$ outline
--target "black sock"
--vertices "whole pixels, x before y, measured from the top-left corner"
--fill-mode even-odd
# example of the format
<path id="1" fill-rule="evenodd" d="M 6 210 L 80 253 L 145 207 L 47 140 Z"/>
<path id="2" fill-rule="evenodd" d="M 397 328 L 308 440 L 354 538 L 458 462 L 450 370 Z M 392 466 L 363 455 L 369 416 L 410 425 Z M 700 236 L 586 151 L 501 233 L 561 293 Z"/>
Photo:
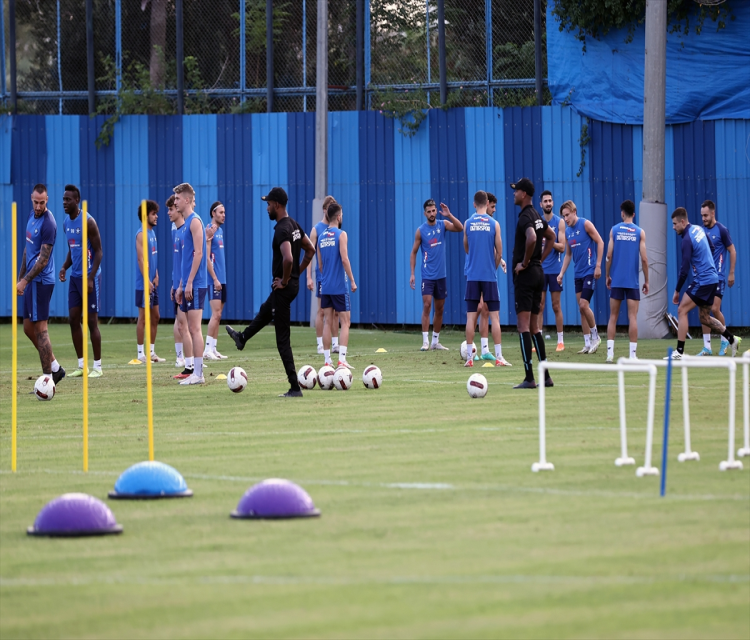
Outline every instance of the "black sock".
<path id="1" fill-rule="evenodd" d="M 728 340 L 730 344 L 734 344 L 734 335 L 730 333 L 729 329 L 725 327 L 725 332 L 721 335 L 724 337 Z"/>
<path id="2" fill-rule="evenodd" d="M 520 333 L 520 340 L 525 373 L 525 381 L 530 382 L 534 382 L 534 377 L 532 363 L 532 350 L 531 352 L 532 344 L 531 335 L 529 331 Z"/>
<path id="3" fill-rule="evenodd" d="M 684 352 L 685 342 L 683 339 L 682 341 L 678 340 L 677 347 L 677 352 L 681 354 L 685 353 Z"/>
<path id="4" fill-rule="evenodd" d="M 546 348 L 543 337 L 542 333 L 538 332 L 532 336 L 533 341 L 536 349 L 537 355 L 539 362 L 546 361 Z M 548 369 L 545 373 L 545 379 L 550 377 Z"/>

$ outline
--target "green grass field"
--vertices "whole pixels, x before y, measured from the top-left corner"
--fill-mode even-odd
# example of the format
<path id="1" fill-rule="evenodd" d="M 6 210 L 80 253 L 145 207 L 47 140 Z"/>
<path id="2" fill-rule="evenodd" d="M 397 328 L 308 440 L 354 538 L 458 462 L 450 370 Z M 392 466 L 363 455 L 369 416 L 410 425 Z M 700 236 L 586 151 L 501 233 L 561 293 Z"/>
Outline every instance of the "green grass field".
<path id="1" fill-rule="evenodd" d="M 420 334 L 357 330 L 352 333 L 349 358 L 358 382 L 365 364 L 376 363 L 384 372 L 384 388 L 369 392 L 360 383 L 348 392 L 309 391 L 301 400 L 276 398 L 287 387 L 271 330 L 265 330 L 239 354 L 222 332 L 218 347 L 231 359 L 209 365 L 205 387 L 180 387 L 170 378 L 175 372 L 170 326 L 161 325 L 156 349 L 168 362 L 154 367 L 155 458 L 178 468 L 196 494 L 192 499 L 142 502 L 108 502 L 125 530 L 122 536 L 62 540 L 27 537 L 25 531 L 45 503 L 63 492 L 82 491 L 104 499 L 123 469 L 148 457 L 145 368 L 125 365 L 135 354 L 135 326 L 103 326 L 105 377 L 90 383 L 90 472 L 82 474 L 81 379 L 64 379 L 53 402 L 38 402 L 29 392 L 40 371 L 36 351 L 19 331 L 18 473 L 10 473 L 10 326 L 0 326 L 0 638 L 551 638 L 750 638 L 750 485 L 748 470 L 720 473 L 717 464 L 727 456 L 727 373 L 691 371 L 692 442 L 702 461 L 680 464 L 675 459 L 682 445 L 680 384 L 674 385 L 668 497 L 658 498 L 658 478 L 635 478 L 634 467 L 615 468 L 619 447 L 616 375 L 558 372 L 548 396 L 548 457 L 556 466 L 554 473 L 532 474 L 529 465 L 538 459 L 537 392 L 511 389 L 523 376 L 517 335 L 504 333 L 504 355 L 515 367 L 476 369 L 491 381 L 488 397 L 470 400 L 458 351 L 461 333 L 444 333 L 440 339 L 452 351 L 420 353 Z M 303 485 L 323 513 L 319 520 L 237 521 L 228 517 L 247 487 L 266 477 L 284 477 Z M 644 377 L 632 373 L 627 384 L 630 449 L 638 464 L 643 464 L 647 392 Z M 311 329 L 294 328 L 292 334 L 296 365 L 322 364 Z M 50 333 L 56 356 L 70 372 L 76 363 L 67 325 L 52 325 Z M 245 367 L 251 381 L 243 394 L 233 394 L 213 377 L 234 365 Z M 583 339 L 569 336 L 565 352 L 550 359 L 604 362 L 604 345 L 596 356 L 576 356 Z M 654 463 L 660 467 L 664 371 L 659 372 Z M 667 341 L 643 341 L 638 348 L 640 357 L 662 357 Z M 625 355 L 628 338 L 619 335 L 616 355 Z M 738 444 L 741 414 L 741 376 L 738 380 Z"/>

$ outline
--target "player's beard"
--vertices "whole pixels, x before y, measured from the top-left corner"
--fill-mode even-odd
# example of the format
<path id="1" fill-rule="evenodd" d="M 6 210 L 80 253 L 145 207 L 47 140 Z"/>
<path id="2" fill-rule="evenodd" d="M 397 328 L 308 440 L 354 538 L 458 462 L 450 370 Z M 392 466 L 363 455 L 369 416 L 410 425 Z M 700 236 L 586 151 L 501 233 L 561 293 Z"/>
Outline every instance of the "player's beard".
<path id="1" fill-rule="evenodd" d="M 543 208 L 544 214 L 546 215 L 550 215 L 552 211 L 552 207 L 551 207 L 548 209 Z"/>

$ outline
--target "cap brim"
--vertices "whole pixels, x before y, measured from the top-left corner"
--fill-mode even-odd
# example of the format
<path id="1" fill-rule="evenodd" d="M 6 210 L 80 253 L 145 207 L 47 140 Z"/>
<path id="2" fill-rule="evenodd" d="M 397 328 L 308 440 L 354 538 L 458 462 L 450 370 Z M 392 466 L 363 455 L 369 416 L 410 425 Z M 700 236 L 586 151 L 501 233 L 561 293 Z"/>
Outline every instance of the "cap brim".
<path id="1" fill-rule="evenodd" d="M 517 188 L 516 184 L 513 184 L 513 183 L 509 185 L 511 189 L 516 190 Z"/>

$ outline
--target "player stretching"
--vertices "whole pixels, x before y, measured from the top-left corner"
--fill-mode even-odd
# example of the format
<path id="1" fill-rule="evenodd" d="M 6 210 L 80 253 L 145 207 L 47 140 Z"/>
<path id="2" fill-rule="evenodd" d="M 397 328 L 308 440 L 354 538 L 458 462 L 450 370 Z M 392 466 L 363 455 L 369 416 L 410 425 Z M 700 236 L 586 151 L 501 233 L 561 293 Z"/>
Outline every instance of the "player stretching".
<path id="1" fill-rule="evenodd" d="M 321 307 L 324 311 L 326 318 L 323 336 L 325 363 L 332 365 L 330 353 L 331 345 L 331 328 L 334 322 L 334 311 L 338 312 L 341 328 L 338 365 L 352 369 L 346 359 L 350 322 L 350 310 L 349 285 L 351 281 L 351 293 L 357 291 L 348 256 L 348 235 L 340 229 L 343 216 L 342 207 L 337 203 L 331 203 L 326 213 L 326 221 L 329 226 L 319 235 L 317 249 L 319 270 L 322 275 L 321 292 Z"/>
<path id="2" fill-rule="evenodd" d="M 158 220 L 159 205 L 155 201 L 147 200 L 146 205 L 147 226 L 149 289 L 150 323 L 150 357 L 152 362 L 158 363 L 165 362 L 165 358 L 160 358 L 155 352 L 155 340 L 160 317 L 158 291 L 158 256 L 157 239 L 154 229 Z M 145 290 L 142 267 L 144 258 L 143 251 L 142 229 L 140 225 L 135 237 L 136 253 L 136 281 L 135 302 L 138 309 L 137 332 L 137 359 L 145 364 L 146 359 L 144 347 L 145 327 Z M 138 206 L 138 219 L 141 220 L 142 209 Z"/>
<path id="3" fill-rule="evenodd" d="M 439 335 L 442 328 L 444 305 L 447 296 L 445 250 L 444 240 L 446 231 L 460 232 L 464 229 L 462 223 L 453 216 L 445 204 L 440 203 L 441 215 L 448 220 L 437 220 L 437 208 L 434 199 L 428 199 L 422 207 L 427 221 L 416 230 L 414 243 L 410 256 L 410 287 L 415 290 L 415 269 L 418 250 L 421 248 L 423 255 L 421 270 L 421 290 L 423 302 L 422 319 L 422 330 L 423 342 L 421 350 L 449 350 L 439 342 Z M 432 343 L 428 342 L 430 315 L 434 300 L 434 313 Z"/>
<path id="4" fill-rule="evenodd" d="M 315 290 L 315 294 L 319 301 L 315 325 L 316 329 L 317 353 L 322 355 L 324 351 L 323 344 L 323 335 L 325 320 L 325 315 L 321 306 L 320 307 L 322 277 L 319 269 L 317 260 L 313 260 L 308 266 L 306 271 L 307 279 L 307 286 L 310 291 Z M 329 205 L 336 202 L 332 195 L 327 195 L 324 199 L 322 205 L 323 215 L 323 219 L 314 225 L 309 237 L 312 244 L 316 246 L 319 235 L 328 228 L 328 224 L 325 218 Z M 332 345 L 331 350 L 334 354 L 339 352 L 339 324 L 338 313 L 334 311 L 334 323 L 331 328 L 332 336 Z M 315 272 L 315 281 L 314 283 L 312 277 L 313 261 Z"/>
<path id="5" fill-rule="evenodd" d="M 699 317 L 702 324 L 712 328 L 725 337 L 731 346 L 732 358 L 736 355 L 742 338 L 734 336 L 723 323 L 710 315 L 719 279 L 712 256 L 713 246 L 707 236 L 704 229 L 689 223 L 687 212 L 683 207 L 676 208 L 671 217 L 674 231 L 681 237 L 682 262 L 676 289 L 673 295 L 673 303 L 678 305 L 678 338 L 677 349 L 672 354 L 672 359 L 683 359 L 684 347 L 689 324 L 688 313 L 697 306 L 699 310 Z M 686 280 L 692 266 L 693 281 L 680 302 L 679 293 Z"/>
<path id="6" fill-rule="evenodd" d="M 83 365 L 82 298 L 82 275 L 83 267 L 82 238 L 82 213 L 79 208 L 80 198 L 80 190 L 74 185 L 66 185 L 63 197 L 63 206 L 66 213 L 64 228 L 69 249 L 63 265 L 59 273 L 59 281 L 65 282 L 67 269 L 72 267 L 70 280 L 68 301 L 69 305 L 69 322 L 74 346 L 78 359 L 78 368 L 70 374 L 71 378 L 84 376 Z M 87 221 L 88 245 L 87 250 L 89 271 L 88 276 L 88 324 L 94 356 L 93 370 L 87 377 L 98 378 L 102 376 L 101 336 L 98 325 L 98 315 L 100 308 L 102 275 L 101 264 L 103 253 L 99 229 L 94 219 L 89 213 Z"/>
<path id="7" fill-rule="evenodd" d="M 601 265 L 604 249 L 604 243 L 592 222 L 577 215 L 576 205 L 570 200 L 561 205 L 560 213 L 567 226 L 565 230 L 566 248 L 562 267 L 557 279 L 558 284 L 562 285 L 563 278 L 572 258 L 575 264 L 575 290 L 580 312 L 585 345 L 579 354 L 592 354 L 596 352 L 601 342 L 596 325 L 594 312 L 589 305 L 594 292 L 595 282 L 601 275 Z M 594 258 L 594 245 L 596 245 L 596 258 Z"/>
<path id="8" fill-rule="evenodd" d="M 643 292 L 646 296 L 649 291 L 649 275 L 645 231 L 634 224 L 635 204 L 629 199 L 620 204 L 622 223 L 617 224 L 610 230 L 606 264 L 606 285 L 610 292 L 610 315 L 607 330 L 607 363 L 614 363 L 614 346 L 617 320 L 622 300 L 627 300 L 630 345 L 629 354 L 631 359 L 636 359 L 637 341 L 637 316 L 640 298 L 639 283 L 639 257 L 644 276 Z"/>
<path id="9" fill-rule="evenodd" d="M 203 355 L 203 359 L 216 360 L 228 358 L 216 350 L 220 323 L 223 310 L 227 298 L 225 256 L 223 225 L 225 221 L 225 206 L 220 202 L 216 202 L 211 205 L 210 214 L 213 222 L 206 227 L 206 248 L 208 257 L 207 270 L 210 277 L 209 297 L 211 310 L 211 317 L 208 325 L 205 349 Z"/>
<path id="10" fill-rule="evenodd" d="M 538 327 L 541 333 L 544 322 L 544 310 L 546 302 L 546 293 L 549 289 L 554 314 L 557 334 L 557 352 L 564 351 L 563 322 L 563 317 L 560 300 L 563 289 L 562 284 L 558 283 L 557 276 L 560 273 L 563 253 L 565 252 L 565 222 L 560 217 L 553 213 L 553 201 L 552 194 L 548 189 L 541 193 L 540 204 L 544 218 L 557 236 L 553 249 L 542 265 L 544 276 L 544 290 L 541 300 L 538 322 Z M 543 239 L 543 249 L 547 240 Z"/>
<path id="11" fill-rule="evenodd" d="M 175 205 L 185 221 L 182 237 L 181 256 L 181 280 L 174 297 L 186 315 L 194 357 L 194 372 L 179 383 L 183 385 L 204 384 L 203 367 L 203 357 L 196 354 L 202 354 L 204 345 L 201 326 L 204 304 L 207 291 L 206 237 L 202 221 L 194 211 L 195 193 L 190 183 L 183 183 L 173 188 L 175 196 Z"/>
<path id="12" fill-rule="evenodd" d="M 713 257 L 719 280 L 711 312 L 724 325 L 725 319 L 721 311 L 722 300 L 725 292 L 726 284 L 730 287 L 734 286 L 735 276 L 736 250 L 728 230 L 725 226 L 716 221 L 715 204 L 710 200 L 705 200 L 701 206 L 701 216 L 706 234 L 714 246 Z M 698 356 L 712 355 L 710 327 L 703 325 L 703 333 L 704 347 Z M 726 354 L 728 343 L 722 339 L 718 356 L 722 356 Z M 729 253 L 729 271 L 728 276 L 726 258 Z"/>
<path id="13" fill-rule="evenodd" d="M 184 369 L 178 374 L 172 377 L 175 379 L 186 379 L 193 373 L 194 367 L 192 343 L 187 323 L 187 316 L 181 309 L 175 298 L 175 294 L 180 284 L 181 278 L 182 234 L 185 228 L 182 215 L 175 206 L 175 195 L 171 194 L 166 202 L 169 218 L 172 223 L 171 232 L 172 236 L 173 254 L 172 281 L 170 291 L 170 297 L 174 305 L 174 319 L 173 330 L 176 356 L 175 367 Z"/>
<path id="14" fill-rule="evenodd" d="M 502 260 L 502 242 L 500 224 L 486 213 L 488 201 L 486 191 L 476 191 L 474 198 L 475 214 L 468 219 L 464 228 L 463 244 L 467 257 L 465 267 L 465 272 L 467 279 L 465 298 L 467 306 L 466 340 L 468 358 L 464 366 L 473 368 L 473 359 L 476 352 L 474 341 L 478 306 L 481 298 L 487 305 L 492 322 L 492 334 L 495 345 L 495 366 L 512 366 L 502 356 L 499 310 L 500 306 L 496 271 Z"/>
<path id="15" fill-rule="evenodd" d="M 24 331 L 39 353 L 43 373 L 51 375 L 56 385 L 65 377 L 65 371 L 55 359 L 49 338 L 47 325 L 50 301 L 54 287 L 54 259 L 52 252 L 55 243 L 57 227 L 53 215 L 47 208 L 48 196 L 46 186 L 38 183 L 34 188 L 31 197 L 33 208 L 28 217 L 26 232 L 26 241 L 16 288 L 17 295 L 23 296 L 24 312 Z"/>

